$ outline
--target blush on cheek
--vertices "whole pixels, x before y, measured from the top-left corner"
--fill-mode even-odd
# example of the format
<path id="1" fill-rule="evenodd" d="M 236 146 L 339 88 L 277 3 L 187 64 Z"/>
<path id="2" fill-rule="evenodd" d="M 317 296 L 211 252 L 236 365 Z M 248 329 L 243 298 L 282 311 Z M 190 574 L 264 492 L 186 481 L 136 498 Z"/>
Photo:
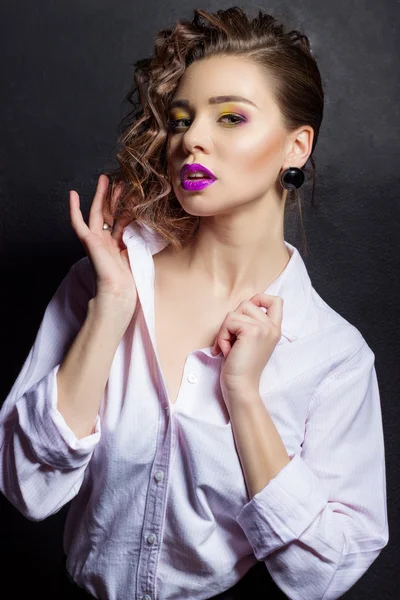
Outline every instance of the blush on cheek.
<path id="1" fill-rule="evenodd" d="M 245 159 L 244 164 L 247 164 L 249 172 L 258 173 L 262 170 L 273 167 L 274 163 L 276 163 L 280 156 L 282 149 L 282 141 L 281 136 L 276 135 L 274 136 L 269 136 L 256 146 L 244 153 Z"/>

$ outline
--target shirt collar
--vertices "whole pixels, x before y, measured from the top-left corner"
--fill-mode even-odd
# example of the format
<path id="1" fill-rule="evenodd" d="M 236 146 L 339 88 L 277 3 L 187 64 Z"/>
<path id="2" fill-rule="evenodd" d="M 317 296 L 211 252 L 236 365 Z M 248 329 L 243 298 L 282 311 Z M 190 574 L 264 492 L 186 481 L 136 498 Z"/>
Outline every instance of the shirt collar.
<path id="1" fill-rule="evenodd" d="M 289 261 L 282 273 L 262 293 L 276 295 L 282 297 L 284 301 L 281 328 L 281 334 L 291 342 L 299 337 L 302 326 L 307 315 L 312 285 L 304 262 L 297 248 L 285 240 L 284 242 L 291 256 Z M 148 260 L 152 255 L 162 250 L 168 244 L 158 233 L 147 225 L 135 220 L 126 226 L 123 233 L 123 240 L 128 249 L 135 246 L 135 250 L 132 255 L 131 265 L 134 272 L 135 282 L 137 277 L 141 278 L 143 282 L 149 280 Z"/>

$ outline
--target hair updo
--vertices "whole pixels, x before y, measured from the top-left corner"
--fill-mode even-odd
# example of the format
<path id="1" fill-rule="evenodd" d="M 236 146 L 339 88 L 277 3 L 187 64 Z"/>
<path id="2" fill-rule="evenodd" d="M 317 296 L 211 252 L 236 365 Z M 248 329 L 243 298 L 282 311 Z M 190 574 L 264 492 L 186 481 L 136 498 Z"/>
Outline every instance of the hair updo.
<path id="1" fill-rule="evenodd" d="M 312 126 L 314 133 L 312 151 L 303 171 L 308 181 L 307 166 L 311 162 L 313 183 L 311 201 L 314 208 L 315 164 L 313 156 L 323 116 L 324 94 L 319 70 L 307 37 L 296 30 L 285 32 L 285 26 L 272 16 L 261 11 L 252 20 L 237 6 L 213 13 L 195 8 L 193 20 L 180 19 L 172 29 L 163 29 L 156 35 L 153 56 L 135 61 L 134 82 L 125 99 L 134 107 L 120 124 L 118 142 L 122 146 L 117 155 L 119 167 L 105 172 L 110 181 L 105 203 L 105 210 L 113 219 L 126 218 L 144 223 L 157 232 L 176 249 L 181 249 L 196 235 L 201 217 L 188 214 L 181 206 L 173 191 L 167 165 L 168 106 L 187 67 L 194 62 L 206 57 L 226 55 L 250 59 L 262 67 L 272 86 L 272 94 L 281 112 L 283 124 L 289 132 L 305 125 Z M 301 206 L 301 194 L 299 189 L 288 191 L 286 206 L 290 209 L 298 205 L 303 235 L 303 244 L 306 252 L 306 245 Z"/>

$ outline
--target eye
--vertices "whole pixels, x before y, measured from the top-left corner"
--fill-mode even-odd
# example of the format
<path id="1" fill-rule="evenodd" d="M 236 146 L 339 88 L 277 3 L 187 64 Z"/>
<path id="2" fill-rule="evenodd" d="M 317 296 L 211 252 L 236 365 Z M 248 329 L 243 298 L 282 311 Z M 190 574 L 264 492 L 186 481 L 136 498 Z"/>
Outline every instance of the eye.
<path id="1" fill-rule="evenodd" d="M 168 122 L 168 128 L 170 131 L 174 131 L 183 126 L 179 126 L 178 123 L 183 122 L 187 122 L 191 120 L 187 118 L 186 119 L 182 118 L 183 119 L 169 119 Z M 234 126 L 241 122 L 243 122 L 246 120 L 244 118 L 232 113 L 226 114 L 222 116 L 221 116 L 220 120 L 223 119 L 235 119 L 237 120 L 232 123 L 229 124 Z"/>

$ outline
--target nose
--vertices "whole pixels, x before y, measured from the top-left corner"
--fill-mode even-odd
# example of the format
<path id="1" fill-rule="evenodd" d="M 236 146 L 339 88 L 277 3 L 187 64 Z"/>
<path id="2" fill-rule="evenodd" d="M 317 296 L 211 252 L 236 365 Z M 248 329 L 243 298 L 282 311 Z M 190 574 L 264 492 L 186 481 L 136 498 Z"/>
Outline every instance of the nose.
<path id="1" fill-rule="evenodd" d="M 209 130 L 202 120 L 198 119 L 196 123 L 194 120 L 183 135 L 182 140 L 183 146 L 187 153 L 195 154 L 199 152 L 209 153 L 212 147 L 212 142 Z"/>

